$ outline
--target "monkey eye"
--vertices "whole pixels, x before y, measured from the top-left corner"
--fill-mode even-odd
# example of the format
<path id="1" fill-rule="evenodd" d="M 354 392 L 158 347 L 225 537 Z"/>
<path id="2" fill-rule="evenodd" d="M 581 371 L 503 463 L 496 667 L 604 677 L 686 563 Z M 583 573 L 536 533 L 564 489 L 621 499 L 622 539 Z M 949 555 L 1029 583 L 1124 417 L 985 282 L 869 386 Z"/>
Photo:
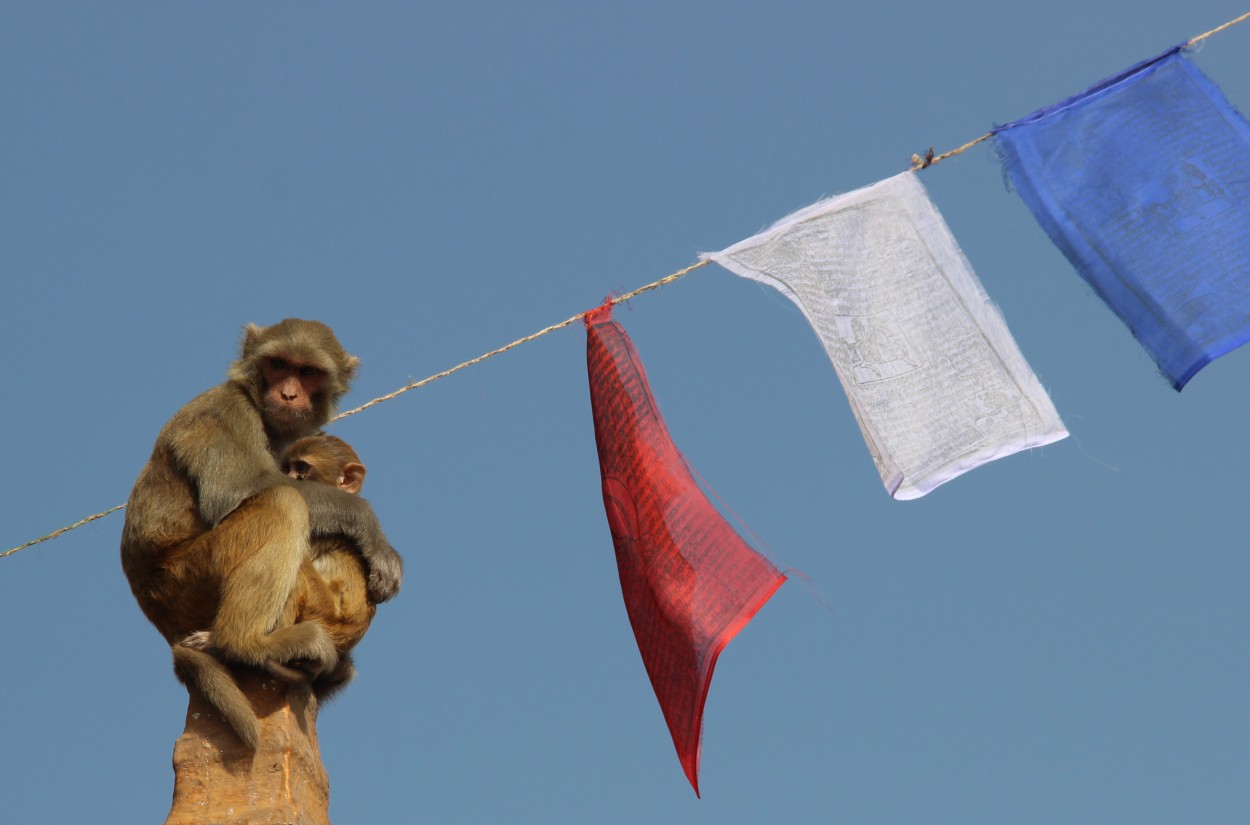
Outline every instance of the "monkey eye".
<path id="1" fill-rule="evenodd" d="M 285 359 L 278 357 L 269 358 L 269 364 L 270 368 L 276 371 L 284 371 L 290 368 L 290 364 Z"/>
<path id="2" fill-rule="evenodd" d="M 323 370 L 317 367 L 309 365 L 304 365 L 299 370 L 299 374 L 304 377 L 313 377 L 323 375 Z"/>
<path id="3" fill-rule="evenodd" d="M 306 461 L 298 459 L 290 463 L 290 471 L 294 471 L 299 479 L 306 479 L 312 470 L 311 465 Z"/>

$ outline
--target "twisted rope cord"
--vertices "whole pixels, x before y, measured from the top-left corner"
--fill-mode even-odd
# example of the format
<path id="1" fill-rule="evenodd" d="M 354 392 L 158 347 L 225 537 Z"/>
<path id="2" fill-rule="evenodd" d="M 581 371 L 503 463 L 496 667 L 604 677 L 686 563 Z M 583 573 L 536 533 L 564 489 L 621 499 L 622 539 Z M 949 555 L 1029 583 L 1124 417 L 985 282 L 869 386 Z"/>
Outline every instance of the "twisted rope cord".
<path id="1" fill-rule="evenodd" d="M 944 160 L 962 153 L 982 142 L 993 137 L 993 132 L 983 135 L 953 150 L 934 156 L 934 150 L 931 146 L 924 155 L 916 154 L 911 155 L 911 171 L 918 171 L 929 167 Z M 1232 26 L 1250 18 L 1250 11 L 1209 31 L 1192 38 L 1186 42 L 1182 48 L 1190 48 L 1204 40 Z"/>
<path id="2" fill-rule="evenodd" d="M 369 401 L 353 409 L 342 412 L 327 422 L 332 423 L 435 381 L 567 326 L 585 317 L 591 310 L 587 310 L 536 332 L 431 376 Z M 615 305 L 652 290 L 665 286 L 710 263 L 710 259 L 706 259 L 627 293 L 609 299 L 610 304 Z M 125 508 L 124 503 L 81 520 L 1 553 L 0 559 L 24 549 L 54 538 L 62 534 Z"/>
<path id="3" fill-rule="evenodd" d="M 588 315 L 588 310 L 463 363 L 379 397 L 357 407 L 343 412 L 331 419 L 332 423 L 437 380 L 576 322 Z M 912 154 L 912 171 L 918 171 L 964 152 L 992 137 L 993 133 L 988 133 L 938 156 L 931 146 L 924 156 Z M 123 504 L 84 518 L 76 522 L 1 553 L 1 559 L 19 551 L 51 539 L 122 509 L 127 505 Z M 625 294 L 609 300 L 613 306 L 646 292 L 668 284 L 709 263 L 711 259 L 707 259 Z M 1250 11 L 1213 29 L 1188 40 L 1183 47 L 1187 48 L 1250 18 Z"/>
<path id="4" fill-rule="evenodd" d="M 477 364 L 516 347 L 529 342 L 581 320 L 592 310 L 586 310 L 563 321 L 550 326 L 472 359 L 416 382 L 412 382 L 397 390 L 369 401 L 357 407 L 340 413 L 331 419 L 330 423 L 358 413 L 375 405 L 381 403 L 450 375 L 460 370 Z M 710 259 L 701 261 L 628 293 L 611 298 L 608 303 L 615 305 L 626 301 L 648 291 L 670 284 L 689 273 L 710 263 Z"/>
<path id="5" fill-rule="evenodd" d="M 64 533 L 82 526 L 90 522 L 104 517 L 127 506 L 122 504 L 99 513 L 88 516 L 74 523 L 54 531 L 46 535 L 0 553 L 0 559 L 31 546 L 54 538 Z"/>
<path id="6" fill-rule="evenodd" d="M 1197 36 L 1186 42 L 1185 47 L 1189 48 L 1205 39 L 1247 19 L 1250 19 L 1250 11 L 1234 19 L 1227 22 L 1207 32 Z"/>

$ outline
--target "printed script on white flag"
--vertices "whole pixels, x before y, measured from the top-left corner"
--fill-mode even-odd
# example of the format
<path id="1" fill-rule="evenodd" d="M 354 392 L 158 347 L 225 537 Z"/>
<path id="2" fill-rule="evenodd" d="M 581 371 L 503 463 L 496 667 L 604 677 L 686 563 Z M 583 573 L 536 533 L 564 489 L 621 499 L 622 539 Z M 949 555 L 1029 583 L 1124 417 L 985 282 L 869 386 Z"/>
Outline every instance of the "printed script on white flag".
<path id="1" fill-rule="evenodd" d="M 992 460 L 1064 438 L 1068 434 L 1048 396 L 1017 347 L 997 307 L 993 305 L 915 173 L 906 172 L 863 189 L 819 202 L 724 250 L 703 255 L 740 276 L 772 285 L 796 303 L 818 334 L 836 370 L 887 491 L 896 499 L 916 499 L 959 475 Z"/>

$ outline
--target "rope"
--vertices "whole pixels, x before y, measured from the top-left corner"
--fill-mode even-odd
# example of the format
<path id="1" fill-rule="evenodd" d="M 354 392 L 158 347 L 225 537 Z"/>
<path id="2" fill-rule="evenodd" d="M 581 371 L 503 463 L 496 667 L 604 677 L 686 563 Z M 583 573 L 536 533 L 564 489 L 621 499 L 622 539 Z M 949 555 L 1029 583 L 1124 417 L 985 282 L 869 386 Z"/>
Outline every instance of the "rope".
<path id="1" fill-rule="evenodd" d="M 353 409 L 342 412 L 332 419 L 332 423 L 440 379 L 569 325 L 585 317 L 592 310 L 588 310 L 448 369 L 374 399 Z M 912 171 L 919 171 L 963 152 L 992 137 L 993 133 L 988 133 L 952 150 L 936 156 L 931 146 L 924 155 L 912 154 Z M 124 508 L 123 504 L 93 515 L 1 553 L 1 558 L 46 541 Z M 706 259 L 625 294 L 609 300 L 612 305 L 621 303 L 648 291 L 664 286 L 709 263 L 711 259 Z M 1187 40 L 1184 47 L 1188 48 L 1234 25 L 1250 19 L 1250 11 L 1209 31 Z"/>
<path id="2" fill-rule="evenodd" d="M 127 505 L 121 504 L 102 512 L 84 518 L 78 521 L 39 538 L 35 539 L 1 553 L 0 558 L 5 557 L 31 546 L 54 538 L 64 533 L 82 526 L 90 522 L 104 517 L 125 507 Z"/>
<path id="3" fill-rule="evenodd" d="M 462 369 L 479 363 L 528 342 L 565 327 L 585 317 L 591 310 L 587 310 L 562 321 L 460 364 L 367 402 L 358 407 L 343 412 L 331 419 L 332 423 L 450 375 Z M 615 305 L 647 292 L 672 283 L 690 273 L 710 263 L 710 258 L 701 261 L 630 292 L 610 299 L 609 303 Z M 79 521 L 1 553 L 0 559 L 24 549 L 51 539 L 124 508 L 126 504 L 121 504 L 99 513 L 87 517 Z"/>
<path id="4" fill-rule="evenodd" d="M 936 156 L 931 146 L 924 155 L 915 154 L 911 155 L 911 171 L 918 171 L 927 168 L 948 158 L 958 155 L 980 143 L 993 137 L 993 133 L 987 133 L 955 149 Z M 1250 18 L 1250 11 L 1209 31 L 1192 38 L 1186 42 L 1182 48 L 1189 48 L 1202 41 L 1232 26 Z"/>
<path id="5" fill-rule="evenodd" d="M 1238 17 L 1223 24 L 1203 34 L 1194 37 L 1185 44 L 1185 48 L 1191 47 L 1197 43 L 1234 25 L 1250 18 L 1250 11 Z"/>
<path id="6" fill-rule="evenodd" d="M 550 326 L 472 359 L 416 382 L 412 382 L 397 390 L 369 401 L 356 408 L 342 412 L 333 418 L 330 423 L 358 413 L 375 405 L 392 399 L 398 396 L 450 375 L 464 368 L 478 364 L 490 358 L 572 324 L 586 316 L 592 309 L 577 314 L 561 322 Z M 627 301 L 643 293 L 671 283 L 691 272 L 710 263 L 710 259 L 701 261 L 628 293 L 610 299 L 610 303 L 614 305 Z"/>
<path id="7" fill-rule="evenodd" d="M 931 146 L 924 157 L 913 153 L 911 160 L 913 171 L 927 168 L 948 158 L 958 155 L 984 141 L 993 137 L 993 133 L 987 133 L 953 150 L 934 156 L 934 151 Z"/>

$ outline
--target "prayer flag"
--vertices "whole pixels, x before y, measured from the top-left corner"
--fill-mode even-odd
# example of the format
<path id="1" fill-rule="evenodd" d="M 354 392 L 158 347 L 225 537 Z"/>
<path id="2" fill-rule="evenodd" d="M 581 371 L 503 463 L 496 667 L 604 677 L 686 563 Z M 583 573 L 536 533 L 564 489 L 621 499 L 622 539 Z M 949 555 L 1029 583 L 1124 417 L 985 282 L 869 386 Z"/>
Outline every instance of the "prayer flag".
<path id="1" fill-rule="evenodd" d="M 697 795 L 703 711 L 714 667 L 720 653 L 786 579 L 768 560 L 748 546 L 707 500 L 671 439 L 648 386 L 645 372 L 627 334 L 611 317 L 610 303 L 586 315 L 588 373 L 605 508 L 616 555 L 625 606 L 646 668 L 686 775 Z"/>
<path id="2" fill-rule="evenodd" d="M 1182 53 L 1180 46 L 1108 78 L 1076 96 L 995 129 L 995 139 L 1013 184 L 1049 236 L 1099 296 L 1124 321 L 1178 392 L 1205 364 L 1250 340 L 1250 127 L 1210 79 Z"/>
<path id="3" fill-rule="evenodd" d="M 784 219 L 763 232 L 716 253 L 704 255 L 741 276 L 771 285 L 795 302 L 812 325 L 832 361 L 888 493 L 897 499 L 913 499 L 988 461 L 1064 438 L 1067 433 L 1049 398 L 1018 349 L 996 307 L 992 304 L 917 176 L 909 171 L 862 189 L 816 203 Z"/>

